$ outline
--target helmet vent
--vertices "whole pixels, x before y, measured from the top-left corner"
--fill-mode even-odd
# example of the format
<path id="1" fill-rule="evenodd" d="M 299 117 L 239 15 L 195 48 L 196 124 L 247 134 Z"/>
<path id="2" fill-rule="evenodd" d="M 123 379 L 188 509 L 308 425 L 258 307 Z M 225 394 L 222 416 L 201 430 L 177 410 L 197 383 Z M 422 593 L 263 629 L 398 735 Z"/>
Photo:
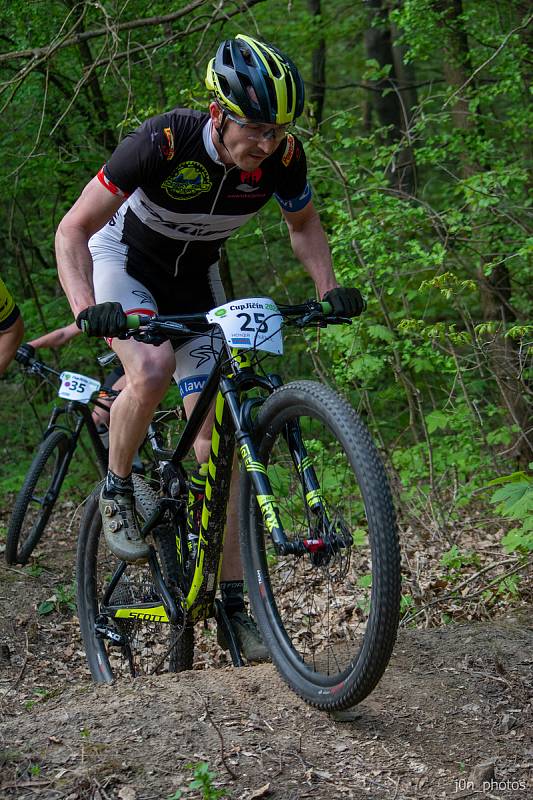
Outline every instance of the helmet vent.
<path id="1" fill-rule="evenodd" d="M 269 53 L 263 50 L 263 54 L 274 77 L 279 78 L 281 77 L 281 72 L 278 64 L 274 60 Z"/>
<path id="2" fill-rule="evenodd" d="M 231 93 L 231 89 L 230 85 L 228 81 L 223 75 L 219 75 L 219 81 L 221 90 L 224 95 L 225 96 L 229 96 Z"/>
<path id="3" fill-rule="evenodd" d="M 293 109 L 293 83 L 289 74 L 285 75 L 285 82 L 287 93 L 287 109 Z"/>
<path id="4" fill-rule="evenodd" d="M 247 66 L 255 66 L 255 63 L 252 54 L 251 50 L 248 48 L 242 48 L 241 50 L 241 54 Z"/>
<path id="5" fill-rule="evenodd" d="M 225 66 L 233 67 L 234 66 L 232 57 L 231 52 L 229 46 L 226 45 L 223 50 L 222 57 L 222 61 Z"/>

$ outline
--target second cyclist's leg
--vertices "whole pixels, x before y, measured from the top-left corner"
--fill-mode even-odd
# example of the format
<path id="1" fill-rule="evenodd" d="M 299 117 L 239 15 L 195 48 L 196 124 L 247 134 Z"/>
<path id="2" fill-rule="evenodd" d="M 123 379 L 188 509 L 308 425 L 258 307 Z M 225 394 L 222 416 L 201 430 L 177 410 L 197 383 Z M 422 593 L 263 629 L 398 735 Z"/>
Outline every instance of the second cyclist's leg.
<path id="1" fill-rule="evenodd" d="M 99 397 L 100 406 L 95 406 L 92 412 L 92 417 L 101 441 L 107 451 L 109 448 L 109 436 L 110 410 L 115 398 L 105 393 L 109 390 L 116 392 L 121 392 L 124 388 L 126 384 L 126 380 L 123 368 L 120 364 L 112 370 L 106 377 L 102 386 L 103 391 Z M 132 465 L 133 472 L 140 474 L 144 474 L 144 465 L 137 450 Z"/>

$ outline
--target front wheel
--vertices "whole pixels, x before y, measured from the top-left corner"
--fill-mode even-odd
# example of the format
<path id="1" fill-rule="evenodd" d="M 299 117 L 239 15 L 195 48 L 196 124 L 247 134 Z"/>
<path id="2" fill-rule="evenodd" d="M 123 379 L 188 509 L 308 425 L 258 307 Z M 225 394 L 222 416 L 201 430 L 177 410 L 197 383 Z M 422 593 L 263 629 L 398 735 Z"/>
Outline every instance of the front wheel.
<path id="1" fill-rule="evenodd" d="M 241 544 L 250 601 L 255 617 L 277 669 L 293 690 L 309 703 L 325 710 L 340 710 L 358 703 L 374 689 L 390 659 L 397 631 L 400 594 L 400 557 L 394 511 L 386 474 L 368 432 L 352 408 L 336 393 L 318 383 L 303 381 L 280 386 L 266 401 L 258 414 L 256 434 L 257 453 L 267 472 L 272 488 L 271 498 L 293 552 L 282 556 L 274 547 L 268 528 L 272 528 L 272 515 L 262 514 L 248 472 L 243 472 L 241 491 Z"/>
<path id="2" fill-rule="evenodd" d="M 8 564 L 25 564 L 39 541 L 51 515 L 66 473 L 65 462 L 68 457 L 71 444 L 71 437 L 62 430 L 53 430 L 42 442 L 28 472 L 14 505 L 7 532 L 5 556 Z"/>

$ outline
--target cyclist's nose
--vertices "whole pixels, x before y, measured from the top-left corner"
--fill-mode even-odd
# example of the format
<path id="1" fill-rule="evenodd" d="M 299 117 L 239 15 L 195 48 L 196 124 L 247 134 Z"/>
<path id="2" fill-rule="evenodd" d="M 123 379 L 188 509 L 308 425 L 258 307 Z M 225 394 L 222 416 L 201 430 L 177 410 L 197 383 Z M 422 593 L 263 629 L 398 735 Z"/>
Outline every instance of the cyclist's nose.
<path id="1" fill-rule="evenodd" d="M 264 154 L 268 156 L 268 155 L 272 154 L 277 147 L 279 143 L 276 139 L 262 139 L 257 142 L 257 146 Z"/>

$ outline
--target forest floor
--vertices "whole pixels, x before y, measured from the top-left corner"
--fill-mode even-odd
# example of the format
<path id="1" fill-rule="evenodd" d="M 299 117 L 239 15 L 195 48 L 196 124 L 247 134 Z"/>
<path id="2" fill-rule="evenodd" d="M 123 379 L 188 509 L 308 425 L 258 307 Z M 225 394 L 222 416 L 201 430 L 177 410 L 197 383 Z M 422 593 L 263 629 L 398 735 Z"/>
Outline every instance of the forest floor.
<path id="1" fill-rule="evenodd" d="M 7 568 L 2 555 L 0 569 L 0 798 L 162 800 L 181 797 L 214 799 L 218 790 L 234 800 L 301 800 L 447 798 L 479 797 L 524 799 L 532 796 L 533 732 L 533 606 L 521 606 L 496 618 L 432 628 L 401 629 L 393 657 L 384 677 L 370 697 L 350 711 L 330 716 L 300 702 L 269 664 L 234 669 L 216 646 L 212 630 L 203 634 L 194 671 L 121 681 L 112 686 L 95 686 L 90 680 L 73 607 L 73 571 L 76 522 L 72 501 L 61 508 L 62 525 L 53 526 L 29 568 Z M 205 793 L 188 787 L 200 763 L 210 765 Z M 55 610 L 40 616 L 36 609 L 47 599 Z M 0 520 L 5 525 L 8 510 L 3 509 Z M 66 534 L 65 518 L 72 522 Z"/>

